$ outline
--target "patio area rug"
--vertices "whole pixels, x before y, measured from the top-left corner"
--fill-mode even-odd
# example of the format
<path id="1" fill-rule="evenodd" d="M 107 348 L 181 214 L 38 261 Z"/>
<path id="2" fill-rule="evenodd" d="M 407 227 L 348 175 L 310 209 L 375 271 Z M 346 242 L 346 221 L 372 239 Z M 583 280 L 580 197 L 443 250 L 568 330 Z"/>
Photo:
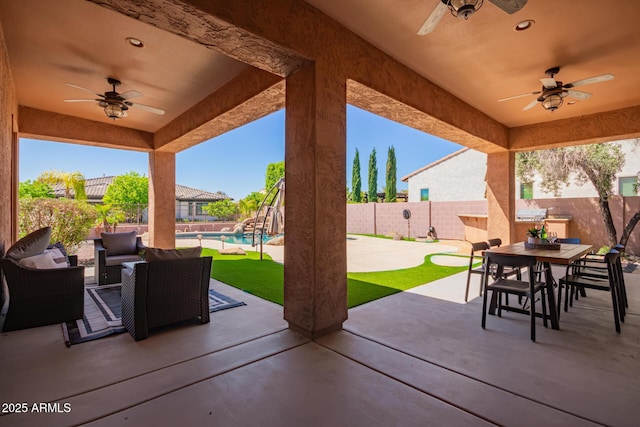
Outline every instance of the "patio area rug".
<path id="1" fill-rule="evenodd" d="M 101 338 L 114 334 L 126 332 L 121 321 L 121 287 L 119 283 L 114 285 L 92 286 L 85 287 L 84 318 L 62 323 L 63 334 L 66 346 L 68 346 Z M 209 289 L 209 311 L 213 312 L 240 306 L 246 304 Z"/>

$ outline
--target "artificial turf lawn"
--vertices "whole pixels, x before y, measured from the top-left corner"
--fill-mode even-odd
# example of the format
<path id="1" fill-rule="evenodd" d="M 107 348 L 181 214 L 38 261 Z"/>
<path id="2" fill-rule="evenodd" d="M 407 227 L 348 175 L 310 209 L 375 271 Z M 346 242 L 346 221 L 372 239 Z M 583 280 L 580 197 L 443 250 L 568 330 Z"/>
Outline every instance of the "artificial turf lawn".
<path id="1" fill-rule="evenodd" d="M 263 261 L 259 261 L 259 252 L 249 252 L 245 255 L 220 255 L 217 250 L 203 248 L 202 256 L 212 256 L 214 260 L 211 277 L 222 282 L 267 300 L 283 305 L 283 292 L 284 265 L 274 262 L 267 254 L 263 255 Z M 347 279 L 348 309 L 358 305 L 446 277 L 465 270 L 469 267 L 449 267 L 436 265 L 431 262 L 431 257 L 435 254 L 425 256 L 425 262 L 420 266 L 404 269 L 390 271 L 357 273 L 347 273 Z"/>

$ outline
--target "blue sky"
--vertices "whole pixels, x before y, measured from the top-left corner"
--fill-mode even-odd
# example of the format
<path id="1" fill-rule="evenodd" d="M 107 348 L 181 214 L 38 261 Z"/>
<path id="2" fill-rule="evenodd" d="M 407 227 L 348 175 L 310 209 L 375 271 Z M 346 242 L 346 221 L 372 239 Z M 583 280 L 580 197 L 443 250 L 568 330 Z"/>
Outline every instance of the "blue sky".
<path id="1" fill-rule="evenodd" d="M 223 191 L 237 201 L 253 191 L 258 191 L 264 187 L 264 178 L 267 164 L 284 160 L 284 109 L 254 122 L 176 154 L 176 183 L 209 191 Z M 352 106 L 347 107 L 347 185 L 350 189 L 353 159 L 357 147 L 360 157 L 362 187 L 365 192 L 368 188 L 368 162 L 371 151 L 375 147 L 378 164 L 378 191 L 385 186 L 385 172 L 388 148 L 394 145 L 397 162 L 397 174 L 398 190 L 406 190 L 407 184 L 399 180 L 406 175 L 463 147 L 435 137 L 378 116 Z M 27 139 L 20 139 L 20 181 L 34 180 L 41 172 L 54 169 L 68 172 L 79 171 L 87 178 L 118 175 L 134 171 L 148 176 L 148 157 L 146 153 Z"/>

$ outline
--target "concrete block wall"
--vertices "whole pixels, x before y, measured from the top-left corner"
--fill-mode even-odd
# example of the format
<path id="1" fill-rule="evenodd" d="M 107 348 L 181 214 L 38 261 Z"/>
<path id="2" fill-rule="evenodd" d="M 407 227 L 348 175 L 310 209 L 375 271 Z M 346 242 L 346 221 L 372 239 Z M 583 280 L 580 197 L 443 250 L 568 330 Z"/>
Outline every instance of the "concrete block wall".
<path id="1" fill-rule="evenodd" d="M 438 238 L 449 239 L 455 239 L 464 240 L 465 236 L 464 225 L 458 214 L 487 214 L 487 203 L 485 199 L 481 201 L 461 201 L 439 202 L 429 202 L 432 204 L 431 211 L 431 218 L 432 226 L 435 227 Z"/>
<path id="2" fill-rule="evenodd" d="M 426 235 L 429 225 L 435 227 L 438 237 L 443 239 L 476 240 L 484 240 L 482 232 L 473 238 L 466 236 L 463 222 L 458 214 L 466 214 L 487 215 L 487 201 L 469 201 L 467 202 L 424 202 L 351 204 L 347 206 L 347 233 L 374 234 L 374 223 L 378 234 L 384 235 L 395 231 L 407 236 L 407 222 L 401 214 L 404 209 L 411 209 L 411 237 Z M 586 244 L 590 244 L 597 248 L 607 244 L 607 235 L 602 221 L 597 198 L 568 198 L 564 199 L 516 200 L 516 209 L 546 208 L 549 215 L 572 215 L 573 219 L 569 223 L 569 237 L 578 237 Z M 624 227 L 632 216 L 640 210 L 640 196 L 632 197 L 612 196 L 609 202 L 617 232 L 618 241 L 621 237 Z M 631 235 L 627 245 L 627 253 L 640 255 L 640 225 L 638 225 Z M 525 227 L 518 227 L 523 231 L 518 233 L 517 240 L 525 240 Z"/>
<path id="3" fill-rule="evenodd" d="M 374 213 L 377 203 L 366 203 L 364 204 L 347 204 L 347 232 L 355 234 L 374 234 Z"/>

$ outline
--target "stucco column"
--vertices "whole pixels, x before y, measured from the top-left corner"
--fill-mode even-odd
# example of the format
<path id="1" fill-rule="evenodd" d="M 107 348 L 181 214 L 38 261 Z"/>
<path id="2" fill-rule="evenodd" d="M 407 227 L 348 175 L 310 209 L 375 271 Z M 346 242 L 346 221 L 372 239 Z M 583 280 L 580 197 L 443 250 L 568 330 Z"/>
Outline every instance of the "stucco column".
<path id="1" fill-rule="evenodd" d="M 286 143 L 285 152 L 286 208 L 285 227 L 286 241 L 284 257 L 284 317 L 289 323 L 290 328 L 313 338 L 341 328 L 347 316 L 346 261 L 346 83 L 328 63 L 324 66 L 316 64 L 288 76 L 286 84 Z"/>
<path id="2" fill-rule="evenodd" d="M 487 190 L 488 212 L 487 229 L 489 238 L 501 238 L 504 244 L 512 243 L 517 241 L 515 234 L 515 152 L 503 152 L 501 153 L 488 154 L 487 159 Z"/>
<path id="3" fill-rule="evenodd" d="M 171 153 L 154 151 L 149 154 L 149 246 L 163 248 L 175 248 L 175 154 Z"/>

